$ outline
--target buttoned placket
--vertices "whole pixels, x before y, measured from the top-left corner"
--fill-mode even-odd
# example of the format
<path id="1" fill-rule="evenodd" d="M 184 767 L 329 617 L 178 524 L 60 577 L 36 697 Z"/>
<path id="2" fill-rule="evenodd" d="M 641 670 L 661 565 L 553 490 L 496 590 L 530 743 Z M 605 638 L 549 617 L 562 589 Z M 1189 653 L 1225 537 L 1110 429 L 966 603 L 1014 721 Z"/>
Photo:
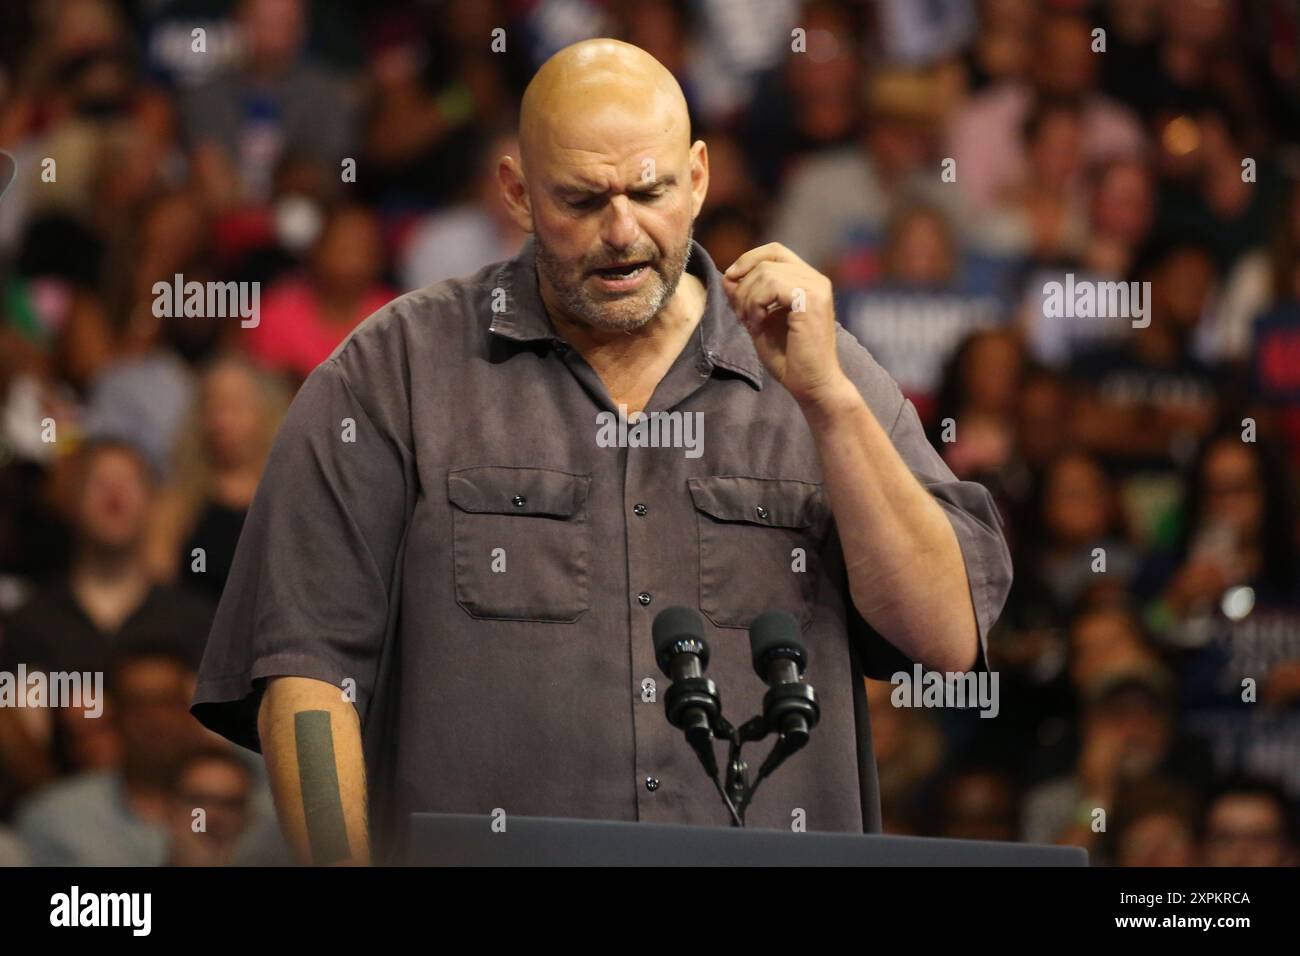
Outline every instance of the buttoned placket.
<path id="1" fill-rule="evenodd" d="M 668 686 L 654 659 L 652 633 L 653 618 L 664 606 L 695 603 L 696 594 L 670 590 L 673 582 L 653 579 L 651 549 L 668 531 L 655 519 L 668 509 L 656 506 L 656 497 L 675 492 L 674 484 L 685 484 L 678 474 L 678 465 L 666 456 L 684 455 L 684 448 L 623 448 L 624 480 L 623 495 L 629 589 L 629 649 L 636 684 L 633 708 L 634 773 L 637 783 L 637 819 L 653 821 L 671 820 L 687 789 L 698 785 L 698 779 L 678 779 L 664 769 L 671 754 L 677 767 L 685 767 L 677 748 L 687 747 L 677 731 L 668 726 L 662 691 Z M 714 366 L 702 336 L 702 324 L 653 393 L 645 412 L 690 411 L 682 407 L 700 389 L 706 387 Z M 655 681 L 657 691 L 651 700 L 642 692 L 646 679 Z"/>
<path id="2" fill-rule="evenodd" d="M 693 605 L 698 599 L 698 589 L 674 590 L 669 579 L 655 579 L 651 551 L 656 538 L 662 539 L 668 529 L 655 522 L 656 509 L 661 516 L 668 509 L 656 506 L 656 496 L 685 492 L 685 480 L 678 466 L 661 456 L 685 454 L 684 448 L 617 448 L 609 451 L 622 456 L 623 486 L 623 516 L 627 546 L 628 655 L 632 663 L 631 700 L 633 759 L 633 786 L 637 819 L 666 822 L 675 819 L 689 789 L 701 783 L 672 768 L 698 768 L 679 732 L 669 726 L 662 702 L 667 683 L 654 660 L 652 633 L 653 618 L 663 607 L 679 604 Z M 742 360 L 726 361 L 716 349 L 712 335 L 725 335 L 711 314 L 722 308 L 719 289 L 711 288 L 698 327 L 653 393 L 644 413 L 675 411 L 708 383 L 717 368 L 746 377 L 760 389 L 761 371 Z M 501 320 L 502 328 L 494 321 L 492 331 L 505 333 L 517 341 L 546 342 L 591 399 L 596 410 L 620 414 L 599 375 L 578 351 L 554 334 L 535 329 L 522 329 L 509 320 Z"/>

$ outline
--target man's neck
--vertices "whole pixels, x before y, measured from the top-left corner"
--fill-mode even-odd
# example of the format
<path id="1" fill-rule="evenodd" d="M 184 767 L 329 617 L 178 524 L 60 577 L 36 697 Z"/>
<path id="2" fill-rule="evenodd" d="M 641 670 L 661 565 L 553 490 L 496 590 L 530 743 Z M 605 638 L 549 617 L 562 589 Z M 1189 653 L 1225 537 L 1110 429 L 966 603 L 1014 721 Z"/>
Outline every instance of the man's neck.
<path id="1" fill-rule="evenodd" d="M 701 279 L 685 271 L 672 298 L 662 311 L 639 329 L 623 332 L 599 330 L 567 320 L 555 310 L 549 310 L 557 333 L 582 355 L 602 379 L 615 405 L 626 405 L 629 414 L 641 411 L 701 320 L 707 299 L 707 290 Z"/>
<path id="2" fill-rule="evenodd" d="M 543 288 L 543 300 L 557 333 L 572 346 L 588 358 L 593 354 L 619 355 L 652 353 L 665 343 L 693 330 L 703 314 L 707 291 L 703 283 L 688 271 L 683 273 L 673 296 L 657 315 L 637 329 L 622 331 L 601 329 L 574 321 L 554 306 L 552 296 Z"/>

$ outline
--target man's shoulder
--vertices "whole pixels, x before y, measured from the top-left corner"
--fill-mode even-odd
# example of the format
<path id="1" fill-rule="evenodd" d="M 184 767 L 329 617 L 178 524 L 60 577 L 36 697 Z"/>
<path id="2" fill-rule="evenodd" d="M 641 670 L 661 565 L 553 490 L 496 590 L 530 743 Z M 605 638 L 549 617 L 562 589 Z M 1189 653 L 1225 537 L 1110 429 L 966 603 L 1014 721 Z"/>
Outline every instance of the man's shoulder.
<path id="1" fill-rule="evenodd" d="M 298 396 L 333 392 L 341 387 L 361 402 L 370 416 L 391 417 L 393 426 L 405 420 L 413 389 L 431 378 L 445 379 L 460 374 L 472 361 L 486 357 L 496 289 L 504 286 L 510 260 L 487 265 L 471 275 L 442 280 L 394 298 L 362 321 L 311 374 Z"/>
<path id="2" fill-rule="evenodd" d="M 396 297 L 361 322 L 330 356 L 331 360 L 350 360 L 371 349 L 406 349 L 437 346 L 442 350 L 454 342 L 484 332 L 492 319 L 491 303 L 493 286 L 501 284 L 499 277 L 509 261 L 490 264 L 467 276 L 445 279 Z"/>
<path id="3" fill-rule="evenodd" d="M 837 320 L 836 325 L 838 359 L 844 372 L 857 388 L 880 424 L 888 431 L 897 419 L 903 400 L 901 390 L 893 378 L 850 331 Z"/>

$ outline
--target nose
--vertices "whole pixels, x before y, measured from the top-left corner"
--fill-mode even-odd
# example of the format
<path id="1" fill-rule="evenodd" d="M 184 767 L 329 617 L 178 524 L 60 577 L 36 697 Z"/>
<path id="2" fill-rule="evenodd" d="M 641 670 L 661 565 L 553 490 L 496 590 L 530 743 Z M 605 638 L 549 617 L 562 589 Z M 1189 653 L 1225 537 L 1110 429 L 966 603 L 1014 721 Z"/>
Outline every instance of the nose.
<path id="1" fill-rule="evenodd" d="M 640 229 L 635 217 L 631 203 L 626 195 L 616 195 L 608 205 L 602 227 L 602 240 L 611 248 L 621 250 L 633 246 L 639 237 Z"/>

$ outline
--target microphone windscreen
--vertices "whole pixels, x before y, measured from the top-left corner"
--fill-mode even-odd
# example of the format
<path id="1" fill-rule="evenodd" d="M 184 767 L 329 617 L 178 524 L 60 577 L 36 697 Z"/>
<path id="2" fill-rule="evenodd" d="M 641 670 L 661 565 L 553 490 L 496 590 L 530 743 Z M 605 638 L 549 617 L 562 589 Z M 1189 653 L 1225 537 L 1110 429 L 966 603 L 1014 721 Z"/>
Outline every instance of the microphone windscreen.
<path id="1" fill-rule="evenodd" d="M 707 665 L 707 646 L 703 619 L 697 611 L 691 608 L 682 606 L 674 606 L 665 609 L 656 616 L 652 625 L 652 636 L 657 664 L 666 671 L 672 654 L 670 649 L 680 640 L 684 639 L 698 642 L 703 649 L 702 663 Z"/>
<path id="2" fill-rule="evenodd" d="M 807 656 L 798 619 L 785 611 L 767 611 L 754 620 L 749 630 L 753 666 L 760 679 L 766 681 L 768 677 L 767 670 L 771 660 L 778 656 L 796 661 L 801 674 L 805 666 Z"/>

